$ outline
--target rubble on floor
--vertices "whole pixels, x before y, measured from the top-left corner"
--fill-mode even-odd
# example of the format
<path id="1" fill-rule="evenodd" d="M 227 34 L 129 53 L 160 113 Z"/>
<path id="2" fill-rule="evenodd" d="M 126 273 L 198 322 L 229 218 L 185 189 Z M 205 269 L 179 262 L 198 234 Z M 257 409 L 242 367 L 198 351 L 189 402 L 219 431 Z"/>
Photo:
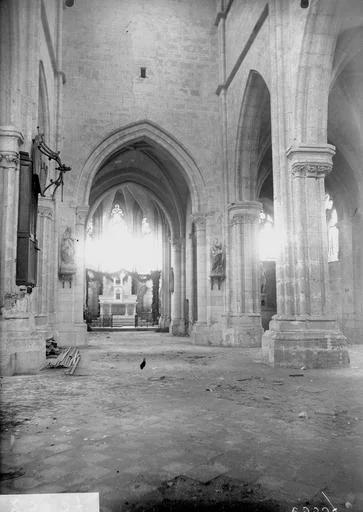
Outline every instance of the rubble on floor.
<path id="1" fill-rule="evenodd" d="M 80 360 L 80 354 L 79 350 L 75 347 L 69 347 L 66 349 L 64 349 L 54 361 L 49 361 L 46 367 L 51 368 L 55 368 L 60 367 L 69 369 L 65 373 L 72 375 L 74 372 Z"/>
<path id="2" fill-rule="evenodd" d="M 2 427 L 0 477 L 0 494 L 100 492 L 100 512 L 262 512 L 283 512 L 331 508 L 322 491 L 339 510 L 363 511 L 363 395 L 363 346 L 350 346 L 351 358 L 357 369 L 309 370 L 270 367 L 263 364 L 260 349 L 196 346 L 187 338 L 176 338 L 165 333 L 88 333 L 86 346 L 78 347 L 82 357 L 73 377 L 64 374 L 65 369 L 49 368 L 39 374 L 2 378 L 0 421 Z M 147 363 L 141 372 L 140 363 L 144 357 Z M 289 377 L 299 373 L 304 373 L 304 377 Z M 47 359 L 54 364 L 57 358 Z"/>
<path id="3" fill-rule="evenodd" d="M 63 349 L 59 348 L 57 343 L 53 337 L 50 338 L 46 339 L 46 357 L 56 356 L 60 354 L 62 350 Z"/>

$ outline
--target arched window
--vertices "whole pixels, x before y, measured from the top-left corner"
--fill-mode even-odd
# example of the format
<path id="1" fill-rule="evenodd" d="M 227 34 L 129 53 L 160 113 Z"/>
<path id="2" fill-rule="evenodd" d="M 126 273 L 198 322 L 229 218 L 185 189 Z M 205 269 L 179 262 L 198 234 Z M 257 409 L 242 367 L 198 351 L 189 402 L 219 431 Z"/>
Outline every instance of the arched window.
<path id="1" fill-rule="evenodd" d="M 333 198 L 327 193 L 325 196 L 325 200 L 326 220 L 327 224 L 328 244 L 328 262 L 339 261 L 339 239 L 338 218 L 337 211 L 334 205 Z"/>
<path id="2" fill-rule="evenodd" d="M 111 220 L 115 222 L 120 222 L 118 223 L 124 222 L 123 217 L 124 217 L 124 213 L 119 204 L 116 203 L 112 209 L 111 214 Z"/>
<path id="3" fill-rule="evenodd" d="M 142 222 L 141 231 L 143 235 L 150 235 L 151 233 L 151 229 L 147 218 L 145 216 L 142 220 Z"/>
<path id="4" fill-rule="evenodd" d="M 260 214 L 260 218 L 259 220 L 260 224 L 259 241 L 259 256 L 261 261 L 276 260 L 278 247 L 277 242 L 278 242 L 276 232 L 274 228 L 274 221 L 272 215 L 262 210 Z"/>
<path id="5" fill-rule="evenodd" d="M 109 223 L 108 225 L 109 235 L 115 237 L 120 236 L 124 237 L 124 243 L 126 243 L 126 238 L 128 239 L 130 238 L 129 227 L 126 220 L 124 212 L 118 203 L 115 203 L 111 211 Z"/>

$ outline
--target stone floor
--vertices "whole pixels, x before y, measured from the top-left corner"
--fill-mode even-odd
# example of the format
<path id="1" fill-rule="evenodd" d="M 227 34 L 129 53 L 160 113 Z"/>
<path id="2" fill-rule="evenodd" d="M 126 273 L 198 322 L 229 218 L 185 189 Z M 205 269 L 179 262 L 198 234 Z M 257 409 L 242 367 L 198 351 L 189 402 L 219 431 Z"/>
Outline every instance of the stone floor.
<path id="1" fill-rule="evenodd" d="M 262 364 L 259 349 L 248 349 L 193 346 L 188 338 L 174 338 L 168 335 L 148 332 L 118 333 L 89 333 L 88 345 L 81 349 L 82 360 L 74 376 L 65 375 L 63 369 L 47 369 L 35 376 L 6 377 L 1 379 L 2 438 L 1 436 L 1 494 L 76 492 L 99 492 L 101 512 L 139 510 L 201 510 L 288 511 L 295 505 L 299 511 L 307 501 L 310 507 L 328 505 L 322 491 L 338 509 L 363 510 L 363 346 L 350 348 L 351 368 L 338 370 L 273 369 Z M 138 366 L 144 356 L 147 362 L 144 371 Z"/>

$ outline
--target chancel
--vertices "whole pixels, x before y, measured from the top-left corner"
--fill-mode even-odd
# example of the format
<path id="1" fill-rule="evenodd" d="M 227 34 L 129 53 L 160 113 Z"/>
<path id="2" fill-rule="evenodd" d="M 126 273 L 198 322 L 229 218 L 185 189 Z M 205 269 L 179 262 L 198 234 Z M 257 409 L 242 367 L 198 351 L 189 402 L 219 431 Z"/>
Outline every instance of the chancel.
<path id="1" fill-rule="evenodd" d="M 363 9 L 361 0 L 0 0 L 0 309 L 0 371 L 8 386 L 35 386 L 36 379 L 55 379 L 56 371 L 47 367 L 47 344 L 51 339 L 62 349 L 78 348 L 82 366 L 56 388 L 75 384 L 78 374 L 95 381 L 76 388 L 79 393 L 87 388 L 110 404 L 106 389 L 112 394 L 120 384 L 120 395 L 131 397 L 142 381 L 146 398 L 152 388 L 159 397 L 175 387 L 180 395 L 168 398 L 173 405 L 189 396 L 195 411 L 203 410 L 206 418 L 214 417 L 207 407 L 220 407 L 241 383 L 240 401 L 233 410 L 218 410 L 230 426 L 230 452 L 239 438 L 233 418 L 241 405 L 247 422 L 249 407 L 277 407 L 276 382 L 290 382 L 286 400 L 302 392 L 309 378 L 289 380 L 291 372 L 313 372 L 309 385 L 324 389 L 323 378 L 351 378 L 363 340 L 363 211 L 362 136 L 363 88 Z M 166 460 L 153 468 L 170 480 L 187 472 L 191 479 L 195 462 Z M 167 427 L 167 415 L 149 412 L 138 432 L 152 432 L 153 423 Z M 181 410 L 173 419 L 185 428 L 185 440 L 201 431 Z M 233 470 L 212 451 L 208 472 L 227 466 L 231 479 Z M 106 454 L 92 452 L 101 476 L 106 475 L 102 457 L 111 457 L 115 447 Z M 130 455 L 123 476 L 141 466 Z M 121 419 L 109 419 L 117 433 L 125 427 Z M 97 417 L 103 436 L 111 435 L 101 417 Z M 199 376 L 206 403 L 195 391 Z M 104 442 L 94 431 L 81 438 Z M 362 410 L 357 403 L 351 418 L 360 418 Z M 248 399 L 249 387 L 262 396 Z M 70 449 L 64 436 L 59 452 Z M 59 492 L 68 490 L 65 474 Z M 298 413 L 311 414 L 303 403 Z M 144 357 L 148 362 L 141 373 L 139 366 Z M 255 431 L 245 423 L 247 437 Z M 209 383 L 206 371 L 216 371 Z M 273 390 L 262 391 L 268 380 Z M 166 366 L 173 352 L 174 366 Z M 239 384 L 226 381 L 233 374 Z M 264 431 L 259 439 L 273 439 Z M 243 364 L 246 374 L 236 377 Z M 38 477 L 25 473 L 27 482 Z M 256 380 L 252 369 L 259 363 Z"/>

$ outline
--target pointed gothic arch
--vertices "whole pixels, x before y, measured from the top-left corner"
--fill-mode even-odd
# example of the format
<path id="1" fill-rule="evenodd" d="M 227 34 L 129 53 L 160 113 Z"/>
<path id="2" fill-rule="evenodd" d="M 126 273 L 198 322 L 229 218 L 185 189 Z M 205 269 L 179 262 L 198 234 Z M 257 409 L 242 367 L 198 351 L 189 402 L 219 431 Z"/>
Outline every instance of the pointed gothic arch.
<path id="1" fill-rule="evenodd" d="M 50 121 L 49 102 L 49 98 L 45 71 L 43 61 L 39 61 L 38 101 L 38 125 L 41 133 L 44 133 L 45 137 L 45 140 L 49 140 L 50 136 Z"/>
<path id="2" fill-rule="evenodd" d="M 164 205 L 157 193 L 149 188 L 148 193 L 152 201 L 156 203 L 165 217 L 168 224 L 171 228 L 172 235 L 176 236 L 180 235 L 178 229 L 173 221 L 173 219 L 168 210 Z M 94 214 L 99 206 L 104 200 L 111 192 L 116 193 L 120 188 L 120 183 L 106 190 L 101 194 L 90 208 L 88 214 L 88 219 L 91 219 Z M 142 186 L 146 186 L 149 184 L 145 182 L 143 183 L 138 182 Z"/>
<path id="3" fill-rule="evenodd" d="M 166 153 L 173 161 L 188 185 L 191 197 L 193 211 L 199 211 L 203 205 L 200 195 L 205 186 L 204 180 L 201 172 L 194 159 L 183 145 L 167 132 L 156 124 L 146 120 L 127 125 L 113 132 L 104 139 L 100 143 L 89 156 L 82 169 L 76 187 L 77 204 L 82 205 L 88 205 L 91 188 L 95 176 L 104 163 L 122 148 L 138 141 L 145 141 L 158 150 Z"/>
<path id="4" fill-rule="evenodd" d="M 266 136 L 261 137 L 262 132 L 267 130 L 267 138 L 270 137 L 270 93 L 265 81 L 261 74 L 255 70 L 251 70 L 247 80 L 245 91 L 243 97 L 238 126 L 235 159 L 236 164 L 233 183 L 236 196 L 234 199 L 239 201 L 244 200 L 252 200 L 256 199 L 256 185 L 259 165 L 262 160 L 263 156 L 270 146 L 270 143 L 266 144 Z"/>
<path id="5" fill-rule="evenodd" d="M 338 37 L 340 20 L 339 13 L 339 0 L 323 0 L 319 2 L 313 2 L 308 11 L 301 48 L 298 74 L 296 83 L 294 127 L 296 140 L 308 143 L 327 143 L 327 137 L 328 97 L 330 88 L 336 42 Z M 316 50 L 324 47 L 324 52 Z"/>

